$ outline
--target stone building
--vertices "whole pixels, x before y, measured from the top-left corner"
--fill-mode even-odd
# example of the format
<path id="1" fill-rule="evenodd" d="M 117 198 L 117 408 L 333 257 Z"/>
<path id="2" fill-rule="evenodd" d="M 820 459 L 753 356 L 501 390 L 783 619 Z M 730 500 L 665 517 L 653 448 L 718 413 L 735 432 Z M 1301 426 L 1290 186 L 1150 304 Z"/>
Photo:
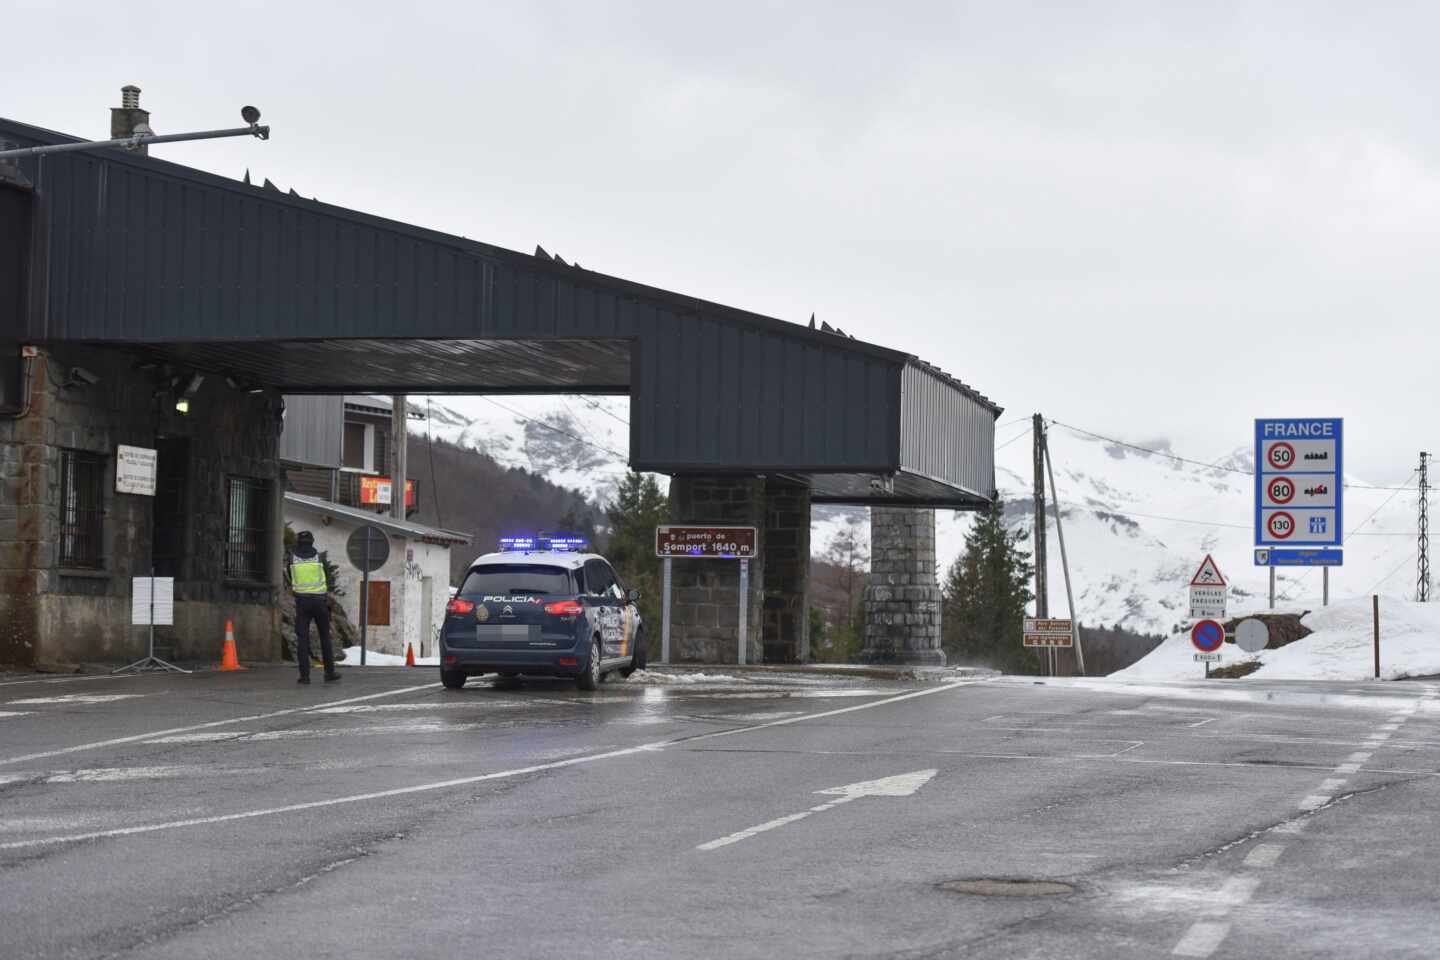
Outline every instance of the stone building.
<path id="1" fill-rule="evenodd" d="M 21 409 L 0 416 L 0 663 L 57 667 L 88 661 L 128 662 L 145 655 L 146 631 L 130 626 L 131 578 L 154 574 L 175 579 L 175 626 L 157 628 L 157 648 L 172 658 L 204 660 L 219 657 L 226 620 L 234 621 L 241 658 L 266 659 L 278 657 L 276 598 L 280 583 L 280 469 L 275 455 L 281 428 L 279 395 L 241 389 L 218 377 L 141 361 L 120 350 L 67 345 L 35 350 L 20 372 Z M 154 495 L 118 492 L 117 457 L 122 445 L 155 451 Z"/>

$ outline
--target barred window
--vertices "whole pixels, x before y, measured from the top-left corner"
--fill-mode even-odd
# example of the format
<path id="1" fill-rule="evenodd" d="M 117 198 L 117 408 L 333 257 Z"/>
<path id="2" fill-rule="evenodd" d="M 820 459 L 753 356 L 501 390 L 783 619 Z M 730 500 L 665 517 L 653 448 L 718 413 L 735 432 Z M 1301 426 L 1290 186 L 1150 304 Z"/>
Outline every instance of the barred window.
<path id="1" fill-rule="evenodd" d="M 59 563 L 61 567 L 100 568 L 103 562 L 103 505 L 105 457 L 94 453 L 72 450 L 61 450 L 61 485 Z"/>
<path id="2" fill-rule="evenodd" d="M 227 518 L 227 535 L 225 561 L 225 575 L 230 578 L 257 581 L 267 580 L 269 571 L 269 523 L 270 503 L 269 484 L 265 481 L 236 477 L 226 477 Z"/>

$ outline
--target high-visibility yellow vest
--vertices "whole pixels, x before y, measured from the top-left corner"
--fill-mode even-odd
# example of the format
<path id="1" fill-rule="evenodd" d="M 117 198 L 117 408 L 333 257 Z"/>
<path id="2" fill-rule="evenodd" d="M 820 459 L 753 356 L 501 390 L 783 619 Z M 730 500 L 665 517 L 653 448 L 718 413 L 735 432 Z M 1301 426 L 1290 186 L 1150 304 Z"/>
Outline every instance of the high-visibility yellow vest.
<path id="1" fill-rule="evenodd" d="M 290 578 L 293 591 L 298 595 L 324 595 L 328 591 L 324 564 L 317 558 L 311 559 L 292 559 L 290 570 Z"/>

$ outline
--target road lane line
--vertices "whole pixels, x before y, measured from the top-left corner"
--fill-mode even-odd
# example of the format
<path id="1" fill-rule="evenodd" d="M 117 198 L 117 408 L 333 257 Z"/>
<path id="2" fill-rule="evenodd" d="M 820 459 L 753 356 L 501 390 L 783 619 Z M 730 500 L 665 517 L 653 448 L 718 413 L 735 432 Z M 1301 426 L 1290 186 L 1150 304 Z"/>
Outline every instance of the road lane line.
<path id="1" fill-rule="evenodd" d="M 0 850 L 21 849 L 143 834 L 166 830 L 242 820 L 436 791 L 490 781 L 500 780 L 650 752 L 659 752 L 668 747 L 687 745 L 696 741 L 740 734 L 858 711 L 978 684 L 984 680 L 963 680 L 863 704 L 712 733 L 665 740 L 501 771 L 386 790 L 219 815 L 75 834 L 25 840 L 0 844 Z M 360 699 L 436 687 L 440 684 L 427 684 Z M 131 742 L 156 733 L 118 739 L 112 742 Z M 199 726 L 214 726 L 237 721 L 218 721 Z M 159 733 L 181 732 L 200 728 L 188 727 Z M 264 717 L 303 711 L 287 710 Z M 13 763 L 24 757 L 0 762 Z M 351 700 L 320 705 L 331 706 Z"/>
<path id="2" fill-rule="evenodd" d="M 1243 862 L 1245 866 L 1255 868 L 1268 868 L 1274 865 L 1285 849 L 1284 844 L 1262 843 L 1255 847 L 1248 853 Z"/>
<path id="3" fill-rule="evenodd" d="M 1336 773 L 1353 774 L 1359 771 L 1361 767 L 1361 763 L 1346 763 L 1338 765 L 1335 769 Z"/>
<path id="4" fill-rule="evenodd" d="M 1318 788 L 1319 792 L 1327 794 L 1334 794 L 1348 781 L 1344 778 L 1331 778 L 1323 781 Z"/>
<path id="5" fill-rule="evenodd" d="M 1196 921 L 1189 929 L 1172 951 L 1173 955 L 1185 957 L 1208 957 L 1217 949 L 1227 936 L 1231 927 L 1230 923 L 1203 921 Z"/>
<path id="6" fill-rule="evenodd" d="M 1194 723 L 1187 724 L 1186 726 L 1192 728 L 1200 727 L 1212 722 L 1217 718 L 1211 717 Z"/>
<path id="7" fill-rule="evenodd" d="M 1314 794 L 1305 796 L 1299 803 L 1299 807 L 1303 810 L 1312 811 L 1332 801 L 1333 797 L 1328 795 Z"/>
<path id="8" fill-rule="evenodd" d="M 1357 762 L 1362 763 L 1368 761 L 1374 754 L 1368 751 L 1358 751 L 1347 757 L 1347 762 Z"/>
<path id="9" fill-rule="evenodd" d="M 7 705 L 30 705 L 53 704 L 57 705 L 80 704 L 96 704 L 145 697 L 149 694 L 66 694 L 47 697 L 31 697 L 7 701 Z"/>
<path id="10" fill-rule="evenodd" d="M 92 742 L 63 748 L 0 759 L 0 766 L 26 762 L 119 745 L 140 742 L 148 739 L 277 717 L 317 711 L 322 708 L 365 701 L 440 687 L 440 683 L 429 683 L 351 698 L 324 702 L 318 704 L 226 719 Z"/>
<path id="11" fill-rule="evenodd" d="M 698 845 L 695 849 L 703 851 L 710 851 L 804 819 L 833 805 L 829 804 L 821 808 L 815 808 L 801 813 L 784 816 L 713 841 Z"/>

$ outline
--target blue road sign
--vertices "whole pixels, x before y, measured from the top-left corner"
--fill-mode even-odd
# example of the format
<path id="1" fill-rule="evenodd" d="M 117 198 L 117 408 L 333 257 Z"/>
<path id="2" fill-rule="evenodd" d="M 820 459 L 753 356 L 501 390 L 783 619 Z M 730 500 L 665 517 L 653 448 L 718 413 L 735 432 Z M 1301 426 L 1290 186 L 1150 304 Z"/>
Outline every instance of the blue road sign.
<path id="1" fill-rule="evenodd" d="M 1340 546 L 1343 538 L 1343 418 L 1305 418 L 1301 419 L 1256 419 L 1255 545 L 1260 546 Z"/>
<path id="2" fill-rule="evenodd" d="M 1215 620 L 1206 619 L 1198 622 L 1194 625 L 1191 632 L 1192 644 L 1203 653 L 1212 653 L 1219 650 L 1224 641 L 1224 626 Z"/>
<path id="3" fill-rule="evenodd" d="M 1333 549 L 1263 548 L 1255 550 L 1255 565 L 1260 566 L 1343 566 L 1343 550 Z"/>

